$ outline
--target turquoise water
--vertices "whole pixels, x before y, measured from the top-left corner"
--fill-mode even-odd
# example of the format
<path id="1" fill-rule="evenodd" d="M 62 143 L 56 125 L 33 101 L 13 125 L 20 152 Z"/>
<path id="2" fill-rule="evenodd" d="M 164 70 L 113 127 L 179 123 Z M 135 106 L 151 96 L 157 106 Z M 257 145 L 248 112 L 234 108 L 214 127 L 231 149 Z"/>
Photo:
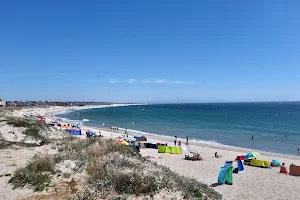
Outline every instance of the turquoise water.
<path id="1" fill-rule="evenodd" d="M 78 121 L 88 126 L 102 127 L 103 123 L 128 129 L 148 133 L 152 133 L 160 135 L 174 136 L 176 135 L 180 138 L 185 138 L 187 135 L 191 139 L 201 143 L 220 145 L 226 145 L 268 151 L 272 152 L 296 155 L 298 146 L 300 146 L 300 102 L 285 103 L 240 103 L 206 104 L 179 104 L 157 105 L 145 105 L 121 107 L 112 107 L 100 109 L 92 109 L 73 111 L 66 113 L 57 114 L 56 117 Z M 250 139 L 253 135 L 254 140 Z"/>

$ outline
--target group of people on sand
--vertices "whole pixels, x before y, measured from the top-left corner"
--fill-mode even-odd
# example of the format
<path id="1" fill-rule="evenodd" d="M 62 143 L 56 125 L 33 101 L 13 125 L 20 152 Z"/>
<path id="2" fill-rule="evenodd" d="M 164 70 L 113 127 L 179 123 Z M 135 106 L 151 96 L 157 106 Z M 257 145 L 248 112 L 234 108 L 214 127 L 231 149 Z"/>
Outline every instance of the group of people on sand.
<path id="1" fill-rule="evenodd" d="M 177 146 L 177 143 L 180 148 L 182 144 L 180 139 L 179 141 L 177 136 L 175 136 L 174 145 L 175 146 Z M 188 145 L 189 143 L 189 139 L 187 135 L 186 138 L 186 143 L 184 144 Z"/>
<path id="2" fill-rule="evenodd" d="M 178 143 L 179 148 L 180 146 L 181 148 L 181 141 L 182 140 L 178 140 L 178 137 L 176 135 L 174 141 L 174 146 L 177 146 L 177 144 Z M 221 158 L 222 156 L 223 155 L 219 155 L 218 152 L 215 152 L 215 153 L 214 157 L 217 158 Z M 186 136 L 186 143 L 184 144 L 189 145 L 189 138 L 190 137 Z M 177 142 L 177 141 L 177 140 L 179 141 Z"/>

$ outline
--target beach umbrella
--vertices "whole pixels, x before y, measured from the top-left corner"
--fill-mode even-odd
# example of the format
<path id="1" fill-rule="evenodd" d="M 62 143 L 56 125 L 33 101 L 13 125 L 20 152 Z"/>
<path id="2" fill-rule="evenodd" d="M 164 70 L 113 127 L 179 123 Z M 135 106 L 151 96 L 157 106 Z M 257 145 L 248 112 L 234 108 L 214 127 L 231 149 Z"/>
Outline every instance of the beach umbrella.
<path id="1" fill-rule="evenodd" d="M 255 152 L 251 152 L 249 153 L 243 158 L 248 159 L 252 159 L 259 155 L 261 153 Z"/>

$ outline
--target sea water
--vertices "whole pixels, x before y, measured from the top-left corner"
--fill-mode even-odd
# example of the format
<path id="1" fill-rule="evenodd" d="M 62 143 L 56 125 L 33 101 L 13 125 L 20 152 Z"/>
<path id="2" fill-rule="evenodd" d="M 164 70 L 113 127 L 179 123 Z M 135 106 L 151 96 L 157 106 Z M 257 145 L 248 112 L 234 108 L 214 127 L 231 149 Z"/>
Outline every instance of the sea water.
<path id="1" fill-rule="evenodd" d="M 88 126 L 102 127 L 103 123 L 134 131 L 138 134 L 156 134 L 167 137 L 167 136 L 183 138 L 187 136 L 196 142 L 218 145 L 223 145 L 281 153 L 296 155 L 298 146 L 300 146 L 300 102 L 285 102 L 281 103 L 232 103 L 188 104 L 143 105 L 120 107 L 112 107 L 95 109 L 77 110 L 65 113 L 57 114 L 56 117 L 78 121 Z"/>

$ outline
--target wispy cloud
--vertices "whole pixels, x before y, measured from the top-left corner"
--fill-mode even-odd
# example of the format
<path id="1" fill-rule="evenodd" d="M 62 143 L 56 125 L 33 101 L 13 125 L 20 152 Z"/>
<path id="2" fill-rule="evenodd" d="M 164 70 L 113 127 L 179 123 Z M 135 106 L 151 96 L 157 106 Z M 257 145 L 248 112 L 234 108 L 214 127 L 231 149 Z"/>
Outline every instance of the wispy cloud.
<path id="1" fill-rule="evenodd" d="M 102 82 L 104 81 L 98 80 L 88 80 L 88 82 L 94 82 L 95 83 Z"/>
<path id="2" fill-rule="evenodd" d="M 141 83 L 148 84 L 152 83 L 157 84 L 194 84 L 197 82 L 193 81 L 189 81 L 177 80 L 157 79 L 147 79 L 139 80 L 131 78 L 132 79 L 126 79 L 124 80 L 112 78 L 108 80 L 108 83 L 114 84 L 119 83 L 131 83 L 129 84 L 137 83 Z M 89 81 L 92 82 L 100 82 L 102 81 L 92 80 L 94 81 Z"/>

